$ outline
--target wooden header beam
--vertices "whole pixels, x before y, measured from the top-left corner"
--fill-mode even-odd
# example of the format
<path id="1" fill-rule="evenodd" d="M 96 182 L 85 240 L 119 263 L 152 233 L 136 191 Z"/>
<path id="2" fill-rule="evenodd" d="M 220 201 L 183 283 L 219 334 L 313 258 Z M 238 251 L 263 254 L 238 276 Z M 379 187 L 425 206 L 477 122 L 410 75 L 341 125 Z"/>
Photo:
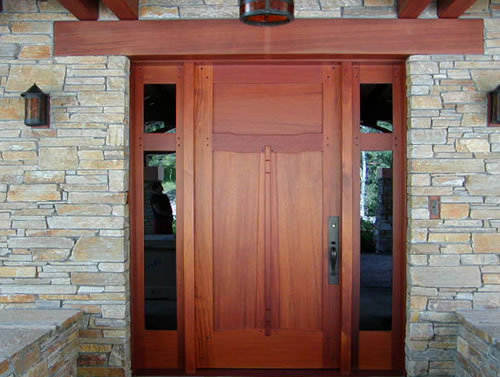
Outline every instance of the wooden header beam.
<path id="1" fill-rule="evenodd" d="M 433 0 L 398 0 L 398 14 L 400 18 L 417 18 L 425 9 L 431 2 Z"/>
<path id="2" fill-rule="evenodd" d="M 475 0 L 440 0 L 438 3 L 438 14 L 440 18 L 458 18 L 477 1 Z"/>
<path id="3" fill-rule="evenodd" d="M 484 50 L 483 20 L 476 20 L 350 19 L 319 19 L 309 20 L 303 19 L 275 28 L 254 27 L 243 24 L 237 20 L 175 20 L 145 21 L 55 22 L 55 56 L 111 55 L 123 55 L 131 57 L 191 57 L 210 56 L 214 57 L 261 56 L 296 56 L 301 57 L 353 55 L 402 56 L 418 54 L 482 54 Z"/>

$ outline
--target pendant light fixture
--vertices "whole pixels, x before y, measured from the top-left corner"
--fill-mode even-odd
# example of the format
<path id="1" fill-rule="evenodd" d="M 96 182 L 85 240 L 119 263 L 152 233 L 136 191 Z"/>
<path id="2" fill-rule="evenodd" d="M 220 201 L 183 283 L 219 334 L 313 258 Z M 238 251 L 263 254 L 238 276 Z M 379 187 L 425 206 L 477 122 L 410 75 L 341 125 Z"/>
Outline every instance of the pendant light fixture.
<path id="1" fill-rule="evenodd" d="M 240 12 L 240 20 L 247 24 L 259 26 L 275 26 L 288 23 L 294 19 L 294 0 L 239 0 Z"/>

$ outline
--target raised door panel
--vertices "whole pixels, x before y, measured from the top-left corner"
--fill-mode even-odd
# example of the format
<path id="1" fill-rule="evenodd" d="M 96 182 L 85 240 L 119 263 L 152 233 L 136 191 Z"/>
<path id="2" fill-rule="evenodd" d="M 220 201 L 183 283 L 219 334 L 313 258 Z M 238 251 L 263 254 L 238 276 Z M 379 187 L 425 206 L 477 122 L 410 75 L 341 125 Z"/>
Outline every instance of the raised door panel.
<path id="1" fill-rule="evenodd" d="M 264 321 L 263 312 L 262 243 L 262 223 L 259 214 L 259 197 L 261 190 L 260 167 L 261 163 L 259 154 L 251 153 L 217 152 L 214 155 L 214 177 L 213 224 L 214 254 L 213 258 L 214 272 L 214 315 L 216 331 L 226 330 L 262 328 Z"/>
<path id="2" fill-rule="evenodd" d="M 214 132 L 251 135 L 293 135 L 309 133 L 322 133 L 322 84 L 307 84 L 293 83 L 271 84 L 247 83 L 245 84 L 216 84 L 214 88 Z"/>
<path id="3" fill-rule="evenodd" d="M 322 327 L 322 232 L 323 228 L 322 215 L 323 202 L 322 197 L 322 152 L 304 152 L 302 153 L 278 153 L 276 159 L 276 194 L 277 212 L 276 231 L 278 235 L 278 242 L 277 253 L 279 273 L 275 275 L 279 280 L 279 328 L 284 329 L 313 330 L 320 331 Z"/>

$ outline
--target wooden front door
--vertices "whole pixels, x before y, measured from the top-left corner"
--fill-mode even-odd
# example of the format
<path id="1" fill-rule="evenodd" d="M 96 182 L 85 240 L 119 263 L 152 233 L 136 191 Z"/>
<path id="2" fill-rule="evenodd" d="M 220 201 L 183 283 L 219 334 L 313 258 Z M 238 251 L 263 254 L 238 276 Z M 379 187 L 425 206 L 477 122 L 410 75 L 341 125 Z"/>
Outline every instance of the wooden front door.
<path id="1" fill-rule="evenodd" d="M 339 337 L 340 297 L 338 284 L 329 284 L 331 257 L 327 228 L 330 216 L 339 216 L 341 207 L 341 172 L 340 67 L 333 65 L 202 65 L 196 67 L 194 112 L 195 146 L 195 271 L 196 367 L 202 368 L 339 368 Z"/>

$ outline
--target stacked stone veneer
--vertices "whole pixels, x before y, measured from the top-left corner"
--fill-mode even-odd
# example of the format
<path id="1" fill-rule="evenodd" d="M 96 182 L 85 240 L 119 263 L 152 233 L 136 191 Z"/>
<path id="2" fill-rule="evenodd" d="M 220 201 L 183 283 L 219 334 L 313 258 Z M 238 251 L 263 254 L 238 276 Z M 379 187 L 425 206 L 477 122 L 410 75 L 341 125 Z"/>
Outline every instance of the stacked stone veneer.
<path id="1" fill-rule="evenodd" d="M 84 311 L 83 328 L 80 333 L 80 376 L 124 376 L 130 373 L 128 229 L 129 223 L 127 202 L 128 178 L 129 61 L 124 57 L 52 57 L 52 21 L 75 19 L 56 1 L 4 0 L 4 12 L 0 14 L 0 308 L 22 307 L 35 308 L 76 308 Z M 409 173 L 408 192 L 409 209 L 407 365 L 409 376 L 453 375 L 453 354 L 456 344 L 455 308 L 500 307 L 500 268 L 498 259 L 500 216 L 500 128 L 488 128 L 486 124 L 486 92 L 500 83 L 500 20 L 487 20 L 487 54 L 480 56 L 414 56 L 408 60 Z M 140 0 L 140 19 L 237 17 L 237 0 Z M 395 0 L 297 0 L 297 17 L 396 17 Z M 35 82 L 51 96 L 51 128 L 31 129 L 23 125 L 23 102 L 19 95 Z M 466 17 L 500 17 L 500 0 L 478 0 Z M 442 220 L 429 220 L 428 198 L 433 194 L 442 199 Z M 433 3 L 424 13 L 423 17 L 436 17 L 436 7 Z M 115 19 L 109 11 L 101 6 L 101 19 Z"/>
<path id="2" fill-rule="evenodd" d="M 74 20 L 57 1 L 39 2 L 32 0 L 4 0 L 4 12 L 0 14 L 0 308 L 79 308 L 84 314 L 84 328 L 80 334 L 79 376 L 125 376 L 129 370 L 128 214 L 127 210 L 128 166 L 129 63 L 126 57 L 73 57 L 53 58 L 52 53 L 52 20 Z M 37 129 L 23 126 L 24 111 L 21 93 L 34 83 L 51 95 L 51 124 L 49 129 Z"/>
<path id="3" fill-rule="evenodd" d="M 1 311 L 0 316 L 0 377 L 77 377 L 77 362 L 79 339 L 79 320 L 81 313 L 74 311 L 44 311 L 40 313 L 32 311 L 14 310 L 12 311 Z M 19 316 L 21 320 L 17 321 Z"/>
<path id="4" fill-rule="evenodd" d="M 496 377 L 500 376 L 500 345 L 499 341 L 500 333 L 500 310 L 491 310 L 487 311 L 458 312 L 459 325 L 458 330 L 456 364 L 456 377 Z"/>
<path id="5" fill-rule="evenodd" d="M 412 376 L 439 375 L 454 375 L 454 361 L 457 329 L 454 311 L 461 309 L 484 309 L 500 307 L 500 235 L 498 231 L 500 224 L 500 127 L 487 127 L 487 92 L 500 84 L 500 19 L 486 19 L 486 54 L 481 56 L 412 56 L 407 63 L 409 104 L 408 163 L 409 236 L 408 255 L 408 315 L 406 348 L 408 373 Z M 428 205 L 429 196 L 439 196 L 441 200 L 441 219 L 430 220 Z"/>

